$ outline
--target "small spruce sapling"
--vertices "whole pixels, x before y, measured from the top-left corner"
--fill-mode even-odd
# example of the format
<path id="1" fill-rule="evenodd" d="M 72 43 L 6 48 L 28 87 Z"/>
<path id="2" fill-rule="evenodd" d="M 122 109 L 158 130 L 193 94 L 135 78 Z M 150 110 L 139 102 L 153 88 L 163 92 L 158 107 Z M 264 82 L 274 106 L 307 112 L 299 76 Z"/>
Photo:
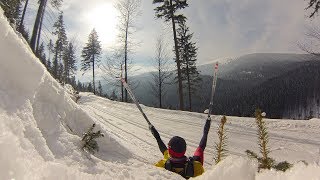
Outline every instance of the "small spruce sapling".
<path id="1" fill-rule="evenodd" d="M 219 125 L 217 133 L 218 134 L 219 142 L 217 143 L 215 143 L 215 147 L 216 153 L 214 156 L 215 164 L 218 164 L 223 158 L 227 156 L 227 151 L 228 153 L 227 146 L 227 138 L 226 133 L 225 135 L 226 130 L 224 126 L 226 122 L 227 121 L 226 116 L 223 116 Z"/>
<path id="2" fill-rule="evenodd" d="M 81 141 L 83 142 L 82 148 L 83 150 L 88 152 L 92 154 L 99 151 L 99 147 L 97 141 L 95 139 L 100 137 L 104 137 L 100 130 L 96 132 L 93 132 L 93 130 L 95 126 L 95 124 L 93 124 L 88 130 L 87 132 L 83 134 L 83 137 Z"/>
<path id="3" fill-rule="evenodd" d="M 263 114 L 259 108 L 255 112 L 256 122 L 258 129 L 258 134 L 257 132 L 258 137 L 258 141 L 260 153 L 261 153 L 262 157 L 260 157 L 255 153 L 253 151 L 247 150 L 245 151 L 247 155 L 251 158 L 257 159 L 259 164 L 258 169 L 259 172 L 261 168 L 262 169 L 269 169 L 273 168 L 277 170 L 285 171 L 291 167 L 292 167 L 292 164 L 291 164 L 286 161 L 281 162 L 277 164 L 275 164 L 275 160 L 270 157 L 269 156 L 270 150 L 268 146 L 269 138 L 265 121 L 264 122 L 263 118 L 265 115 L 264 111 Z"/>

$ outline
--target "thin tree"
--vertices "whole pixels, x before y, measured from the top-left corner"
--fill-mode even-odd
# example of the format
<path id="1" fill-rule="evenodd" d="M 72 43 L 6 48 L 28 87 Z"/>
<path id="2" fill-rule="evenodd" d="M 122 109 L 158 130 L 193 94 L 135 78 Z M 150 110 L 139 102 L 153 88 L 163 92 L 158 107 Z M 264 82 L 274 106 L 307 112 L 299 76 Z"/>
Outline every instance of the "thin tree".
<path id="1" fill-rule="evenodd" d="M 63 74 L 58 74 L 58 72 L 59 64 L 62 63 L 63 52 L 68 42 L 67 43 L 67 38 L 65 28 L 63 17 L 63 13 L 61 12 L 59 16 L 57 21 L 54 24 L 55 31 L 52 33 L 57 36 L 57 38 L 54 49 L 54 57 L 52 71 L 53 77 L 58 79 L 61 80 L 61 75 Z M 63 71 L 63 68 L 62 69 Z"/>
<path id="2" fill-rule="evenodd" d="M 176 55 L 175 59 L 177 66 L 178 85 L 179 89 L 179 106 L 180 110 L 183 110 L 184 108 L 183 93 L 183 89 L 181 73 L 181 62 L 179 56 L 179 51 L 176 32 L 176 23 L 185 19 L 185 16 L 181 14 L 177 15 L 177 11 L 181 9 L 183 9 L 188 6 L 186 0 L 153 0 L 153 4 L 159 4 L 161 5 L 157 7 L 154 9 L 157 18 L 164 18 L 165 22 L 170 22 L 171 20 L 173 33 L 174 41 L 174 47 L 175 55 Z"/>
<path id="3" fill-rule="evenodd" d="M 65 48 L 63 56 L 64 68 L 64 82 L 69 84 L 70 82 L 71 84 L 71 75 L 75 74 L 75 72 L 77 69 L 76 65 L 76 61 L 75 50 L 73 44 L 70 42 L 66 48 Z"/>
<path id="4" fill-rule="evenodd" d="M 124 54 L 122 49 L 113 49 L 108 56 L 106 60 L 102 65 L 100 68 L 106 75 L 101 77 L 112 86 L 114 86 L 121 89 L 121 101 L 124 102 L 124 89 L 123 85 L 120 80 L 118 79 L 123 77 L 124 55 Z"/>
<path id="5" fill-rule="evenodd" d="M 23 24 L 25 15 L 29 0 L 26 0 L 23 10 L 21 17 L 19 28 L 19 32 L 22 32 L 23 31 L 23 27 L 24 25 Z"/>
<path id="6" fill-rule="evenodd" d="M 140 14 L 140 4 L 141 4 L 140 0 L 119 0 L 116 5 L 116 9 L 120 12 L 119 18 L 119 22 L 118 26 L 120 34 L 119 35 L 119 39 L 121 48 L 123 48 L 124 58 L 124 77 L 126 82 L 128 82 L 128 56 L 129 52 L 133 49 L 134 44 L 132 41 L 132 36 L 131 36 L 136 30 L 134 23 L 135 23 L 137 18 Z M 128 97 L 127 92 L 125 89 L 124 100 L 126 102 L 128 102 Z"/>
<path id="7" fill-rule="evenodd" d="M 92 67 L 93 79 L 93 92 L 95 95 L 95 74 L 94 69 L 95 71 L 95 66 L 100 62 L 99 58 L 102 52 L 100 42 L 98 39 L 98 35 L 95 29 L 93 29 L 89 36 L 88 42 L 84 48 L 83 47 L 81 58 L 82 56 L 81 70 L 85 72 L 88 70 L 90 70 Z"/>
<path id="8" fill-rule="evenodd" d="M 154 59 L 156 72 L 152 73 L 153 78 L 151 83 L 151 87 L 152 93 L 158 100 L 159 106 L 161 109 L 163 106 L 163 101 L 162 101 L 164 97 L 166 92 L 165 85 L 169 83 L 169 79 L 172 74 L 171 71 L 172 73 L 170 66 L 168 62 L 169 57 L 168 59 L 167 48 L 166 50 L 167 45 L 164 41 L 164 40 L 163 36 L 159 36 L 156 41 L 156 52 Z"/>
<path id="9" fill-rule="evenodd" d="M 39 30 L 40 28 L 42 16 L 44 16 L 45 9 L 47 5 L 47 1 L 49 0 L 39 0 L 39 6 L 36 17 L 34 25 L 30 42 L 30 46 L 34 53 L 35 51 L 36 53 L 36 45 L 38 34 L 38 33 L 42 33 Z M 52 6 L 58 9 L 61 5 L 63 0 L 52 0 L 50 1 Z"/>
<path id="10" fill-rule="evenodd" d="M 201 79 L 199 75 L 199 73 L 196 66 L 197 56 L 197 50 L 196 43 L 192 42 L 193 33 L 190 33 L 189 29 L 186 24 L 185 21 L 179 21 L 179 26 L 177 30 L 178 37 L 177 37 L 179 49 L 179 52 L 181 60 L 181 69 L 182 79 L 185 83 L 187 90 L 188 97 L 189 101 L 189 111 L 193 110 L 192 109 L 192 95 L 196 94 L 197 87 L 199 86 Z"/>

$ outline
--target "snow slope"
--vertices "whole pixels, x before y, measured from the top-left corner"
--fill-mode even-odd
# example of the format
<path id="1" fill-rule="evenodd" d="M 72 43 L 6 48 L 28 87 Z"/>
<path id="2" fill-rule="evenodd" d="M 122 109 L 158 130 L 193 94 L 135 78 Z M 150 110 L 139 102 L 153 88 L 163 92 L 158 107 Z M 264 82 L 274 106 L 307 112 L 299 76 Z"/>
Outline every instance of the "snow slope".
<path id="1" fill-rule="evenodd" d="M 155 162 L 161 158 L 161 154 L 142 117 L 133 104 L 120 103 L 97 97 L 89 93 L 82 93 L 79 105 L 73 102 L 64 88 L 52 78 L 45 68 L 9 25 L 0 9 L 0 136 L 0 179 L 115 179 L 182 179 L 180 176 L 153 166 Z M 320 160 L 318 150 L 320 146 L 319 135 L 320 120 L 304 121 L 292 121 L 268 120 L 271 138 L 270 143 L 273 148 L 271 155 L 278 160 L 284 159 L 294 162 L 304 159 L 310 163 L 307 167 L 302 163 L 298 163 L 289 171 L 285 173 L 270 171 L 256 172 L 257 163 L 244 157 L 244 150 L 248 149 L 257 150 L 254 121 L 252 118 L 228 117 L 229 147 L 231 155 L 217 166 L 213 165 L 213 144 L 215 140 L 217 123 L 221 116 L 214 116 L 207 147 L 205 154 L 205 166 L 206 172 L 199 179 L 306 179 L 320 179 L 320 168 L 315 162 Z M 188 144 L 188 155 L 191 155 L 200 139 L 205 118 L 204 114 L 154 109 L 143 106 L 148 116 L 160 133 L 164 141 L 168 142 L 171 136 L 178 135 L 185 137 Z M 96 130 L 102 130 L 106 137 L 97 140 L 101 150 L 93 156 L 85 153 L 80 148 L 82 135 L 94 121 L 97 125 Z"/>

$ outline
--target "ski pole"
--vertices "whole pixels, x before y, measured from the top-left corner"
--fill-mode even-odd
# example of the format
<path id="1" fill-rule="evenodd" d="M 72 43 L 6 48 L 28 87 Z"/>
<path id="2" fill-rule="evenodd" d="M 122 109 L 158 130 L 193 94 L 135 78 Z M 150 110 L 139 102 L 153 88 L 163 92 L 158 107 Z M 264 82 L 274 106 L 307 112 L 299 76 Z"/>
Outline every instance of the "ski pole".
<path id="1" fill-rule="evenodd" d="M 218 64 L 218 63 L 217 61 L 214 67 L 214 75 L 212 85 L 211 98 L 209 106 L 208 115 L 207 120 L 211 120 L 211 116 L 210 118 L 212 112 L 213 104 L 213 97 L 215 93 L 215 91 L 217 80 Z"/>
<path id="2" fill-rule="evenodd" d="M 137 100 L 134 95 L 129 86 L 126 82 L 124 78 L 121 78 L 121 83 L 122 81 L 123 85 L 128 92 L 130 96 L 134 102 L 141 113 L 148 124 L 149 126 L 153 126 L 149 120 L 147 116 L 146 116 Z"/>

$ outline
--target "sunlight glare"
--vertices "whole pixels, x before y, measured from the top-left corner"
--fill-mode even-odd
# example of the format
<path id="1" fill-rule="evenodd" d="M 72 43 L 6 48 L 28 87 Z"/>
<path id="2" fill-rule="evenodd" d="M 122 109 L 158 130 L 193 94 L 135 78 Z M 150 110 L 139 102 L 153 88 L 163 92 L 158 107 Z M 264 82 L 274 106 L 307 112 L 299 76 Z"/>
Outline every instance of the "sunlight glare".
<path id="1" fill-rule="evenodd" d="M 103 45 L 109 46 L 113 44 L 115 42 L 118 30 L 117 29 L 117 21 L 118 13 L 112 3 L 106 3 L 98 6 L 94 8 L 90 11 L 89 12 L 87 16 L 87 21 L 90 26 L 91 29 L 90 32 L 94 27 L 98 33 L 99 39 Z"/>

